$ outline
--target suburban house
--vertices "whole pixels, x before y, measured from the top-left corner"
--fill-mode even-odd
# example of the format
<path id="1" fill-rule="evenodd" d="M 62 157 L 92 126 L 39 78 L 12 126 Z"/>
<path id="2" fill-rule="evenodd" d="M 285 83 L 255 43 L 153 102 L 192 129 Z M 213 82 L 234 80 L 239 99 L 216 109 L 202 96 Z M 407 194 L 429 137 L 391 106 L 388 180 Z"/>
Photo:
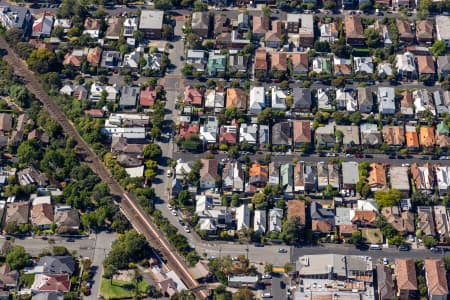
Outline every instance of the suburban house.
<path id="1" fill-rule="evenodd" d="M 375 147 L 382 144 L 381 134 L 378 130 L 378 128 L 376 124 L 365 123 L 360 125 L 361 140 L 361 144 L 366 146 Z"/>
<path id="2" fill-rule="evenodd" d="M 267 55 L 267 53 L 265 49 L 259 48 L 255 51 L 255 56 L 254 60 L 255 60 L 254 64 L 254 68 L 255 76 L 258 72 L 262 72 L 262 75 L 265 76 L 268 70 Z"/>
<path id="3" fill-rule="evenodd" d="M 272 144 L 275 145 L 284 145 L 288 147 L 292 146 L 292 141 L 291 124 L 288 122 L 284 121 L 284 122 L 275 123 L 272 127 Z"/>
<path id="4" fill-rule="evenodd" d="M 49 229 L 54 221 L 54 215 L 53 208 L 51 204 L 50 196 L 46 197 L 38 197 L 34 199 L 32 203 L 31 216 L 31 222 L 32 226 L 36 226 L 42 229 Z M 44 199 L 44 201 L 41 200 Z"/>
<path id="5" fill-rule="evenodd" d="M 248 101 L 248 97 L 245 91 L 239 88 L 228 88 L 226 91 L 226 108 L 236 107 L 238 110 L 245 111 L 247 110 Z"/>
<path id="6" fill-rule="evenodd" d="M 207 122 L 201 125 L 200 128 L 200 138 L 204 143 L 213 144 L 211 143 L 216 143 L 217 139 L 218 129 L 218 122 L 216 117 L 214 116 L 208 116 L 207 118 Z"/>
<path id="7" fill-rule="evenodd" d="M 419 138 L 415 127 L 413 126 L 408 125 L 404 127 L 406 132 L 405 136 L 407 149 L 410 151 L 418 151 L 420 147 L 419 142 Z"/>
<path id="8" fill-rule="evenodd" d="M 376 271 L 377 275 L 378 299 L 381 300 L 390 300 L 395 297 L 396 292 L 394 283 L 393 278 L 393 272 L 392 268 L 383 264 L 377 264 Z"/>
<path id="9" fill-rule="evenodd" d="M 334 59 L 333 63 L 334 67 L 334 74 L 338 76 L 342 76 L 351 75 L 352 73 L 352 64 L 350 59 L 343 58 L 339 58 L 335 56 Z"/>
<path id="10" fill-rule="evenodd" d="M 271 54 L 271 71 L 273 72 L 277 71 L 286 72 L 287 70 L 287 65 L 288 63 L 287 58 L 287 54 L 285 53 L 280 52 L 276 52 Z"/>
<path id="11" fill-rule="evenodd" d="M 359 180 L 358 162 L 343 162 L 342 165 L 342 187 L 343 189 L 354 190 L 356 189 L 356 184 Z"/>
<path id="12" fill-rule="evenodd" d="M 435 166 L 435 170 L 438 190 L 440 195 L 444 195 L 449 192 L 448 191 L 450 186 L 450 167 L 444 166 Z"/>
<path id="13" fill-rule="evenodd" d="M 121 33 L 122 25 L 122 18 L 118 17 L 113 17 L 108 19 L 108 26 L 105 34 L 105 38 L 111 40 L 118 40 Z"/>
<path id="14" fill-rule="evenodd" d="M 58 206 L 58 204 L 55 208 L 54 217 L 54 221 L 58 228 L 58 232 L 62 233 L 67 232 L 72 232 L 78 230 L 80 226 L 80 219 L 79 212 L 75 209 L 73 209 L 69 206 L 62 205 Z"/>
<path id="15" fill-rule="evenodd" d="M 419 138 L 420 144 L 421 146 L 426 147 L 433 147 L 435 144 L 435 137 L 434 128 L 432 127 L 426 126 L 422 126 L 421 125 L 419 135 L 420 133 L 420 140 Z"/>
<path id="16" fill-rule="evenodd" d="M 359 110 L 363 113 L 368 113 L 372 112 L 374 103 L 373 95 L 369 88 L 362 87 L 358 87 L 358 106 Z"/>
<path id="17" fill-rule="evenodd" d="M 391 188 L 400 191 L 404 196 L 408 196 L 410 191 L 409 173 L 409 169 L 408 167 L 400 166 L 391 166 L 390 169 L 390 174 Z"/>
<path id="18" fill-rule="evenodd" d="M 283 210 L 279 208 L 274 208 L 269 210 L 269 218 L 268 222 L 269 228 L 269 232 L 275 232 L 280 233 L 282 229 Z"/>
<path id="19" fill-rule="evenodd" d="M 394 229 L 404 236 L 415 232 L 415 226 L 414 213 L 407 211 L 401 211 L 397 205 L 392 207 L 382 207 L 381 213 L 386 220 L 386 222 L 392 225 Z"/>
<path id="20" fill-rule="evenodd" d="M 401 300 L 406 300 L 414 298 L 418 292 L 418 288 L 416 274 L 415 264 L 413 259 L 396 259 L 395 264 L 395 272 L 397 284 L 397 297 Z"/>
<path id="21" fill-rule="evenodd" d="M 306 212 L 305 207 L 306 209 L 305 201 L 301 200 L 290 200 L 286 203 L 288 204 L 287 214 L 287 218 L 290 219 L 294 217 L 298 217 L 300 221 L 300 224 L 304 226 L 306 223 Z"/>
<path id="22" fill-rule="evenodd" d="M 236 124 L 231 124 L 233 125 L 221 125 L 219 131 L 219 143 L 227 145 L 236 145 L 237 143 L 237 133 L 238 133 Z"/>
<path id="23" fill-rule="evenodd" d="M 6 211 L 6 215 L 4 224 L 6 225 L 10 223 L 15 223 L 18 225 L 24 224 L 28 224 L 29 214 L 29 204 L 26 200 L 21 202 L 11 202 L 7 203 Z"/>
<path id="24" fill-rule="evenodd" d="M 440 77 L 441 78 L 446 78 L 449 74 L 450 76 L 450 56 L 439 56 L 437 59 L 437 68 L 438 74 Z"/>
<path id="25" fill-rule="evenodd" d="M 70 278 L 68 274 L 53 275 L 49 274 L 36 274 L 33 283 L 31 287 L 31 291 L 35 293 L 49 292 L 53 292 L 66 293 L 70 291 L 71 281 L 70 283 Z"/>
<path id="26" fill-rule="evenodd" d="M 252 39 L 258 41 L 263 37 L 264 37 L 265 33 L 269 31 L 270 19 L 268 16 L 253 16 L 253 18 Z"/>
<path id="27" fill-rule="evenodd" d="M 447 299 L 449 292 L 446 273 L 444 262 L 440 259 L 425 259 L 425 265 L 424 263 L 425 270 L 425 274 L 426 282 L 428 289 L 428 299 L 433 300 L 443 300 Z"/>
<path id="28" fill-rule="evenodd" d="M 397 71 L 399 78 L 403 79 L 404 80 L 414 80 L 418 78 L 414 56 L 411 52 L 406 52 L 402 54 L 397 54 L 396 59 L 396 65 Z"/>
<path id="29" fill-rule="evenodd" d="M 184 93 L 184 97 L 183 102 L 186 104 L 194 106 L 201 106 L 203 102 L 203 94 L 201 90 L 194 87 L 190 85 L 189 85 L 185 87 Z"/>
<path id="30" fill-rule="evenodd" d="M 333 211 L 329 209 L 324 208 L 319 202 L 313 201 L 310 206 L 310 215 L 312 222 L 312 231 L 316 233 L 323 234 L 329 234 L 332 230 L 334 226 L 334 222 L 335 216 Z"/>
<path id="31" fill-rule="evenodd" d="M 235 192 L 244 192 L 244 172 L 241 163 L 238 161 L 235 162 L 229 162 L 224 166 L 222 174 L 222 179 L 223 183 L 222 186 L 224 190 L 229 190 Z"/>
<path id="32" fill-rule="evenodd" d="M 209 34 L 209 30 L 210 18 L 209 12 L 205 11 L 207 12 L 193 12 L 192 15 L 192 19 L 191 24 L 192 32 L 200 37 L 205 38 L 207 38 Z"/>
<path id="33" fill-rule="evenodd" d="M 309 70 L 309 59 L 307 53 L 303 52 L 295 52 L 290 55 L 290 57 L 292 64 L 292 71 L 294 75 L 299 74 L 307 74 Z"/>
<path id="34" fill-rule="evenodd" d="M 84 30 L 83 32 L 84 34 L 88 34 L 91 38 L 96 39 L 98 39 L 100 35 L 101 21 L 102 20 L 91 18 L 92 17 L 87 17 L 84 22 Z"/>
<path id="35" fill-rule="evenodd" d="M 405 131 L 403 126 L 397 126 L 385 125 L 382 130 L 383 134 L 383 141 L 387 144 L 391 146 L 399 147 L 404 145 L 405 143 Z"/>
<path id="36" fill-rule="evenodd" d="M 202 189 L 206 189 L 215 188 L 216 186 L 217 180 L 219 179 L 218 172 L 218 161 L 215 159 L 201 159 L 202 166 L 200 170 L 200 188 Z"/>
<path id="37" fill-rule="evenodd" d="M 269 177 L 269 171 L 267 166 L 256 162 L 251 165 L 251 166 L 249 170 L 249 182 L 248 180 L 246 191 L 248 190 L 250 192 L 255 192 L 257 189 L 262 188 L 267 184 Z"/>
<path id="38" fill-rule="evenodd" d="M 374 66 L 372 57 L 355 57 L 353 58 L 354 66 L 354 72 L 357 73 L 369 74 L 373 74 L 374 70 Z"/>
<path id="39" fill-rule="evenodd" d="M 436 71 L 434 61 L 432 56 L 417 56 L 416 59 L 417 59 L 418 71 L 421 80 L 423 76 L 427 76 L 425 77 L 433 81 L 436 77 Z"/>
<path id="40" fill-rule="evenodd" d="M 226 70 L 226 55 L 221 55 L 223 54 L 213 52 L 209 52 L 209 57 L 207 67 L 209 76 L 214 76 L 221 72 L 225 72 Z"/>
<path id="41" fill-rule="evenodd" d="M 261 235 L 265 234 L 267 230 L 267 220 L 266 211 L 264 210 L 255 210 L 254 213 L 254 224 L 253 231 L 258 234 Z"/>
<path id="42" fill-rule="evenodd" d="M 330 147 L 334 146 L 336 144 L 335 127 L 334 123 L 329 123 L 324 126 L 318 127 L 315 131 L 315 135 L 316 143 L 321 146 Z"/>
<path id="43" fill-rule="evenodd" d="M 291 107 L 291 111 L 294 112 L 310 112 L 312 104 L 311 93 L 310 89 L 304 88 L 294 87 L 292 90 L 292 95 L 293 99 Z"/>
<path id="44" fill-rule="evenodd" d="M 39 38 L 45 38 L 50 37 L 53 28 L 54 18 L 51 14 L 44 12 L 42 16 L 36 19 L 33 24 L 32 31 L 32 36 Z"/>
<path id="45" fill-rule="evenodd" d="M 450 32 L 448 29 L 450 25 L 450 16 L 447 16 L 440 15 L 436 16 L 436 39 L 440 41 L 444 41 L 447 45 L 447 49 L 448 48 L 450 47 Z"/>
<path id="46" fill-rule="evenodd" d="M 279 165 L 274 162 L 271 162 L 269 165 L 269 182 L 268 180 L 269 185 L 278 185 L 280 182 L 280 170 Z"/>
<path id="47" fill-rule="evenodd" d="M 357 101 L 352 91 L 348 89 L 341 88 L 336 90 L 336 108 L 340 110 L 345 110 L 349 112 L 353 112 L 357 110 L 358 110 Z"/>
<path id="48" fill-rule="evenodd" d="M 250 96 L 248 112 L 254 115 L 258 115 L 266 106 L 265 90 L 264 87 L 260 87 L 252 86 L 250 90 Z"/>
<path id="49" fill-rule="evenodd" d="M 344 22 L 345 31 L 346 35 L 346 39 L 347 43 L 353 46 L 363 46 L 365 43 L 365 34 L 364 36 L 363 28 L 360 16 L 352 15 L 345 15 Z"/>
<path id="50" fill-rule="evenodd" d="M 147 109 L 153 106 L 154 105 L 157 98 L 157 92 L 155 88 L 151 86 L 147 86 L 147 87 L 140 91 L 139 99 L 140 103 L 140 106 L 145 109 Z"/>
<path id="51" fill-rule="evenodd" d="M 265 35 L 265 46 L 269 48 L 279 48 L 281 45 L 282 25 L 281 21 L 277 20 L 273 21 L 272 22 L 272 28 L 271 30 L 266 32 Z"/>
<path id="52" fill-rule="evenodd" d="M 281 185 L 284 191 L 285 196 L 286 195 L 291 195 L 294 191 L 294 169 L 292 165 L 293 164 L 288 163 L 280 165 L 280 169 L 279 173 L 281 180 Z"/>
<path id="53" fill-rule="evenodd" d="M 378 87 L 378 91 L 377 95 L 379 106 L 379 112 L 382 114 L 395 114 L 395 108 L 396 110 L 395 101 L 395 89 L 391 87 Z"/>
<path id="54" fill-rule="evenodd" d="M 342 134 L 342 139 L 341 143 L 345 146 L 360 145 L 360 139 L 359 126 L 351 125 L 337 125 L 336 128 L 336 132 L 341 132 Z M 338 134 L 336 134 L 336 139 L 339 139 Z"/>
<path id="55" fill-rule="evenodd" d="M 253 145 L 257 143 L 258 135 L 258 126 L 257 124 L 253 124 L 249 125 L 244 123 L 240 125 L 239 130 L 239 143 L 241 143 L 245 142 L 249 144 L 253 144 Z"/>
<path id="56" fill-rule="evenodd" d="M 409 23 L 409 21 L 401 19 L 402 18 L 396 18 L 395 21 L 396 21 L 396 25 L 398 29 L 399 37 L 400 42 L 411 43 L 414 41 L 414 34 Z"/>
<path id="57" fill-rule="evenodd" d="M 293 138 L 294 148 L 298 148 L 305 144 L 310 144 L 311 142 L 311 126 L 310 121 L 306 121 L 294 120 L 293 123 Z"/>
<path id="58" fill-rule="evenodd" d="M 336 22 L 333 22 L 329 23 L 325 23 L 320 25 L 320 41 L 326 41 L 331 44 L 335 42 L 335 40 L 337 40 L 339 35 L 339 31 Z"/>
<path id="59" fill-rule="evenodd" d="M 273 86 L 271 89 L 271 105 L 272 109 L 273 109 L 281 111 L 286 111 L 287 109 L 286 101 L 285 101 L 288 95 L 288 90 L 284 90 L 280 88 L 277 86 Z"/>
<path id="60" fill-rule="evenodd" d="M 206 55 L 206 51 L 203 50 L 189 49 L 186 56 L 186 63 L 192 65 L 193 69 L 198 72 L 204 72 L 205 70 L 205 66 L 208 60 L 207 61 Z"/>
<path id="61" fill-rule="evenodd" d="M 161 39 L 162 35 L 162 31 L 164 15 L 164 11 L 158 10 L 142 10 L 140 15 L 139 30 L 143 33 L 145 38 L 155 40 Z"/>
<path id="62" fill-rule="evenodd" d="M 418 190 L 431 193 L 433 189 L 434 185 L 434 175 L 432 166 L 428 163 L 426 163 L 421 167 L 418 166 L 417 163 L 412 163 L 411 166 L 411 172 L 412 178 L 417 190 Z"/>
<path id="63" fill-rule="evenodd" d="M 246 229 L 250 228 L 250 211 L 248 205 L 244 204 L 242 204 L 242 205 L 236 208 L 236 229 L 239 231 L 243 230 L 245 227 Z"/>
<path id="64" fill-rule="evenodd" d="M 418 206 L 417 209 L 418 218 L 417 227 L 421 230 L 423 235 L 426 236 L 434 236 L 436 233 L 434 222 L 433 208 L 432 207 L 424 206 Z"/>
<path id="65" fill-rule="evenodd" d="M 246 74 L 248 69 L 248 63 L 249 61 L 247 56 L 236 54 L 232 54 L 230 53 L 228 61 L 228 68 L 229 72 L 234 73 Z"/>
<path id="66" fill-rule="evenodd" d="M 138 27 L 137 18 L 133 17 L 129 18 L 125 18 L 125 19 L 123 23 L 123 36 L 126 37 L 134 37 L 134 33 L 138 30 Z"/>
<path id="67" fill-rule="evenodd" d="M 130 86 L 126 85 L 122 87 L 120 101 L 119 100 L 119 105 L 121 109 L 134 109 L 136 108 L 137 98 L 140 92 L 140 88 L 136 86 Z"/>
<path id="68" fill-rule="evenodd" d="M 431 44 L 433 41 L 433 22 L 430 20 L 417 20 L 416 23 L 416 38 L 418 42 Z"/>
<path id="69" fill-rule="evenodd" d="M 216 112 L 220 112 L 225 106 L 225 92 L 222 91 L 217 89 L 209 89 L 205 91 L 205 101 L 204 106 L 207 111 Z"/>
<path id="70" fill-rule="evenodd" d="M 304 162 L 299 162 L 295 164 L 293 172 L 294 172 L 294 191 L 297 192 L 302 192 L 306 191 L 305 166 Z"/>

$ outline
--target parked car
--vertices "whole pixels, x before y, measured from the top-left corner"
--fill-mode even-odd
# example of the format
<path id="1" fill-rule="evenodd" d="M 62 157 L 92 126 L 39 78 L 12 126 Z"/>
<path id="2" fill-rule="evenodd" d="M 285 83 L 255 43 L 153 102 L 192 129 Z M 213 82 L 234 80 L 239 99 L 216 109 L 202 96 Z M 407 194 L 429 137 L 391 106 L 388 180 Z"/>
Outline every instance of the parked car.
<path id="1" fill-rule="evenodd" d="M 178 221 L 181 226 L 185 226 L 185 225 L 184 221 L 180 219 L 179 221 L 178 219 Z"/>
<path id="2" fill-rule="evenodd" d="M 286 253 L 289 251 L 285 250 L 287 249 L 281 248 L 279 250 L 278 248 L 278 253 Z"/>
<path id="3" fill-rule="evenodd" d="M 383 259 L 383 265 L 388 265 L 389 263 L 388 259 L 385 257 Z"/>
<path id="4" fill-rule="evenodd" d="M 269 274 L 263 274 L 261 278 L 264 279 L 270 279 L 273 277 Z"/>
<path id="5" fill-rule="evenodd" d="M 400 245 L 398 248 L 399 251 L 408 251 L 410 250 L 410 246 L 408 245 Z"/>
<path id="6" fill-rule="evenodd" d="M 272 294 L 270 293 L 263 293 L 262 296 L 262 298 L 272 298 Z"/>
<path id="7" fill-rule="evenodd" d="M 264 247 L 264 244 L 256 242 L 254 245 L 256 247 Z"/>

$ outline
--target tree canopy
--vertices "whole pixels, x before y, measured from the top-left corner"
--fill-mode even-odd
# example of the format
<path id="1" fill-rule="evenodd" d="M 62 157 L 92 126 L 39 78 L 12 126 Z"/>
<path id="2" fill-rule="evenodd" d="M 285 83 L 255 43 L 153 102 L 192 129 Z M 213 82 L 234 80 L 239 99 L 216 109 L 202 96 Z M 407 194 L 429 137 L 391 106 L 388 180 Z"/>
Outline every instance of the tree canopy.
<path id="1" fill-rule="evenodd" d="M 23 267 L 27 266 L 31 263 L 30 258 L 30 257 L 22 246 L 17 246 L 12 249 L 6 254 L 6 263 L 12 268 L 10 269 L 19 270 L 23 269 Z"/>
<path id="2" fill-rule="evenodd" d="M 382 207 L 390 207 L 396 205 L 400 202 L 401 194 L 399 190 L 393 189 L 392 189 L 385 191 L 381 190 L 375 191 L 374 197 L 378 206 L 381 208 Z"/>

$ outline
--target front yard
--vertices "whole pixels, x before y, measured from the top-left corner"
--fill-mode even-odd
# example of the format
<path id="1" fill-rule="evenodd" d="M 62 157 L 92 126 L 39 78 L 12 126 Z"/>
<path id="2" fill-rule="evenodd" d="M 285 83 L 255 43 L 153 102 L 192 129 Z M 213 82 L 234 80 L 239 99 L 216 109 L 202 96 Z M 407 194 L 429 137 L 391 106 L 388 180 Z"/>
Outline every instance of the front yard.
<path id="1" fill-rule="evenodd" d="M 127 282 L 115 280 L 112 281 L 112 285 L 110 279 L 102 278 L 100 293 L 105 299 L 123 299 L 132 298 L 135 294 L 135 282 Z M 138 285 L 141 296 L 145 296 L 149 285 L 146 281 L 141 281 Z"/>

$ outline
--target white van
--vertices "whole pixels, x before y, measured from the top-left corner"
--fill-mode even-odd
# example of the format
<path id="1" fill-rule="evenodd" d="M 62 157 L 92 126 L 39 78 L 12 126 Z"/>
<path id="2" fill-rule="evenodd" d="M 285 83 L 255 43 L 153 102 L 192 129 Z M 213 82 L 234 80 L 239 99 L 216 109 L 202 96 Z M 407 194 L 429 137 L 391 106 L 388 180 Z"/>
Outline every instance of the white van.
<path id="1" fill-rule="evenodd" d="M 376 244 L 372 244 L 369 246 L 369 250 L 382 250 L 382 247 L 379 245 Z"/>

